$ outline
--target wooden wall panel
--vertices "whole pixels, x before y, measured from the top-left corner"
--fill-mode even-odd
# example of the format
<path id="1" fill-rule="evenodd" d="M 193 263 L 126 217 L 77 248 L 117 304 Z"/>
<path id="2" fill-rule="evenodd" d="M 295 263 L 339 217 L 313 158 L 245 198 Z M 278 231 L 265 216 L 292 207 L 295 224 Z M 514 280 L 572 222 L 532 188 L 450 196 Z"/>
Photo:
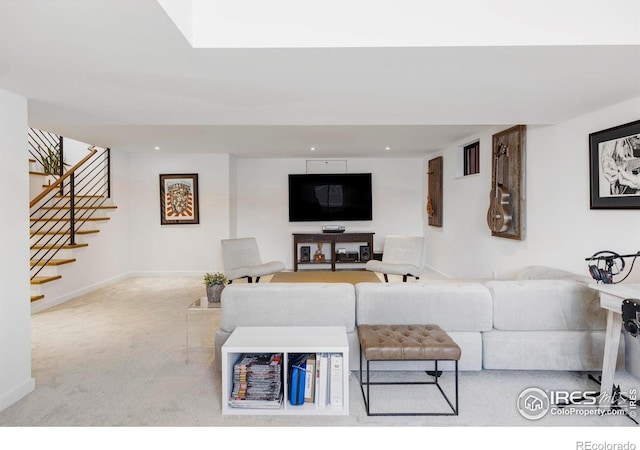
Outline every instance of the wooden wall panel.
<path id="1" fill-rule="evenodd" d="M 526 125 L 518 125 L 493 135 L 492 140 L 492 174 L 490 196 L 490 204 L 487 214 L 487 222 L 493 236 L 520 240 L 524 240 L 524 159 L 526 132 Z"/>
<path id="2" fill-rule="evenodd" d="M 429 160 L 427 173 L 428 175 L 428 188 L 427 207 L 428 223 L 430 226 L 443 227 L 443 182 L 442 178 L 443 162 L 442 156 Z"/>

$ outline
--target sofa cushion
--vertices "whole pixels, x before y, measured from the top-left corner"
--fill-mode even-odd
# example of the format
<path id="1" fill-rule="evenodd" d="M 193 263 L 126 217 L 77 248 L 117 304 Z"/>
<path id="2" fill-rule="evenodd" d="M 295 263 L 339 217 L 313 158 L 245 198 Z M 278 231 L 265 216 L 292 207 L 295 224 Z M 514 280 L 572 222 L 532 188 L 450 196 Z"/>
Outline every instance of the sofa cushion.
<path id="1" fill-rule="evenodd" d="M 358 324 L 436 324 L 446 331 L 486 331 L 492 329 L 492 302 L 489 290 L 480 283 L 435 282 L 426 284 L 418 283 L 360 283 L 356 284 L 356 316 Z"/>
<path id="2" fill-rule="evenodd" d="M 606 332 L 601 330 L 575 331 L 505 331 L 495 330 L 482 333 L 483 351 L 483 369 L 506 370 L 557 370 L 598 371 L 602 370 L 602 365 Z M 624 345 L 620 345 L 617 361 L 618 368 L 624 368 Z"/>
<path id="3" fill-rule="evenodd" d="M 345 326 L 347 333 L 355 331 L 355 290 L 351 283 L 258 283 L 256 284 L 230 284 L 223 290 L 221 298 L 222 315 L 221 320 L 221 330 L 231 332 L 238 326 Z"/>
<path id="4" fill-rule="evenodd" d="M 493 297 L 493 325 L 495 329 L 502 330 L 534 331 L 571 330 L 602 330 L 606 328 L 606 311 L 600 307 L 598 293 L 583 283 L 569 279 L 550 279 L 542 280 L 489 281 L 485 283 Z"/>

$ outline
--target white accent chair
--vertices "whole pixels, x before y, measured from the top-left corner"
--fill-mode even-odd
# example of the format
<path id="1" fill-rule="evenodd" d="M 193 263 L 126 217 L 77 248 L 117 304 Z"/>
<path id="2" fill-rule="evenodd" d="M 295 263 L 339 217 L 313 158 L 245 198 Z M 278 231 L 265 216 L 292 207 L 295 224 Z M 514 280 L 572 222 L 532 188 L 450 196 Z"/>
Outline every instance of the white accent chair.
<path id="1" fill-rule="evenodd" d="M 268 275 L 283 271 L 285 267 L 284 263 L 279 261 L 272 261 L 263 263 L 260 256 L 256 239 L 252 237 L 248 238 L 224 239 L 221 242 L 223 259 L 225 270 L 225 274 L 231 284 L 234 279 L 247 278 L 249 283 L 253 283 L 253 277 L 256 277 L 256 283 L 258 283 L 261 276 Z"/>
<path id="2" fill-rule="evenodd" d="M 385 238 L 382 261 L 376 260 L 369 260 L 366 265 L 366 270 L 382 273 L 386 282 L 388 282 L 388 274 L 399 275 L 403 275 L 403 282 L 406 282 L 408 276 L 413 276 L 418 280 L 422 272 L 423 256 L 424 238 L 419 236 L 400 236 L 392 235 Z"/>

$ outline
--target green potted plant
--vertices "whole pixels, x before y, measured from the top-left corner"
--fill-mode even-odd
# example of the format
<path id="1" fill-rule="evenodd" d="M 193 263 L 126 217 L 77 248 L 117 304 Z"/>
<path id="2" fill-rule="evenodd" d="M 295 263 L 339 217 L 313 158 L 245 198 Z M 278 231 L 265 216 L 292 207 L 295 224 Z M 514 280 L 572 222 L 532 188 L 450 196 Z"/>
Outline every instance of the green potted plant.
<path id="1" fill-rule="evenodd" d="M 62 164 L 63 169 L 70 165 L 63 161 L 61 161 L 59 146 L 60 145 L 56 145 L 53 149 L 48 147 L 45 152 L 39 147 L 40 154 L 42 155 L 42 164 L 44 173 L 48 175 L 56 176 L 56 177 L 61 175 L 60 170 Z"/>
<path id="2" fill-rule="evenodd" d="M 220 272 L 214 273 L 206 273 L 204 276 L 204 283 L 206 287 L 208 302 L 211 303 L 219 303 L 221 294 L 225 286 L 228 282 L 228 280 L 224 273 Z"/>

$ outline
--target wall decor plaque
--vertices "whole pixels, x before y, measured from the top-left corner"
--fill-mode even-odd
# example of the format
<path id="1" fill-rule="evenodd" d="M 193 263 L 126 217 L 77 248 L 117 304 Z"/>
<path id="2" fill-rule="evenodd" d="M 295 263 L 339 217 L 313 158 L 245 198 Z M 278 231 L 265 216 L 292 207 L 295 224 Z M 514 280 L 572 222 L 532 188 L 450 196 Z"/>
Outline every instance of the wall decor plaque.
<path id="1" fill-rule="evenodd" d="M 493 236 L 520 240 L 524 240 L 524 158 L 526 131 L 526 125 L 518 125 L 492 135 L 492 173 L 490 195 L 490 203 L 487 214 L 487 223 Z"/>

